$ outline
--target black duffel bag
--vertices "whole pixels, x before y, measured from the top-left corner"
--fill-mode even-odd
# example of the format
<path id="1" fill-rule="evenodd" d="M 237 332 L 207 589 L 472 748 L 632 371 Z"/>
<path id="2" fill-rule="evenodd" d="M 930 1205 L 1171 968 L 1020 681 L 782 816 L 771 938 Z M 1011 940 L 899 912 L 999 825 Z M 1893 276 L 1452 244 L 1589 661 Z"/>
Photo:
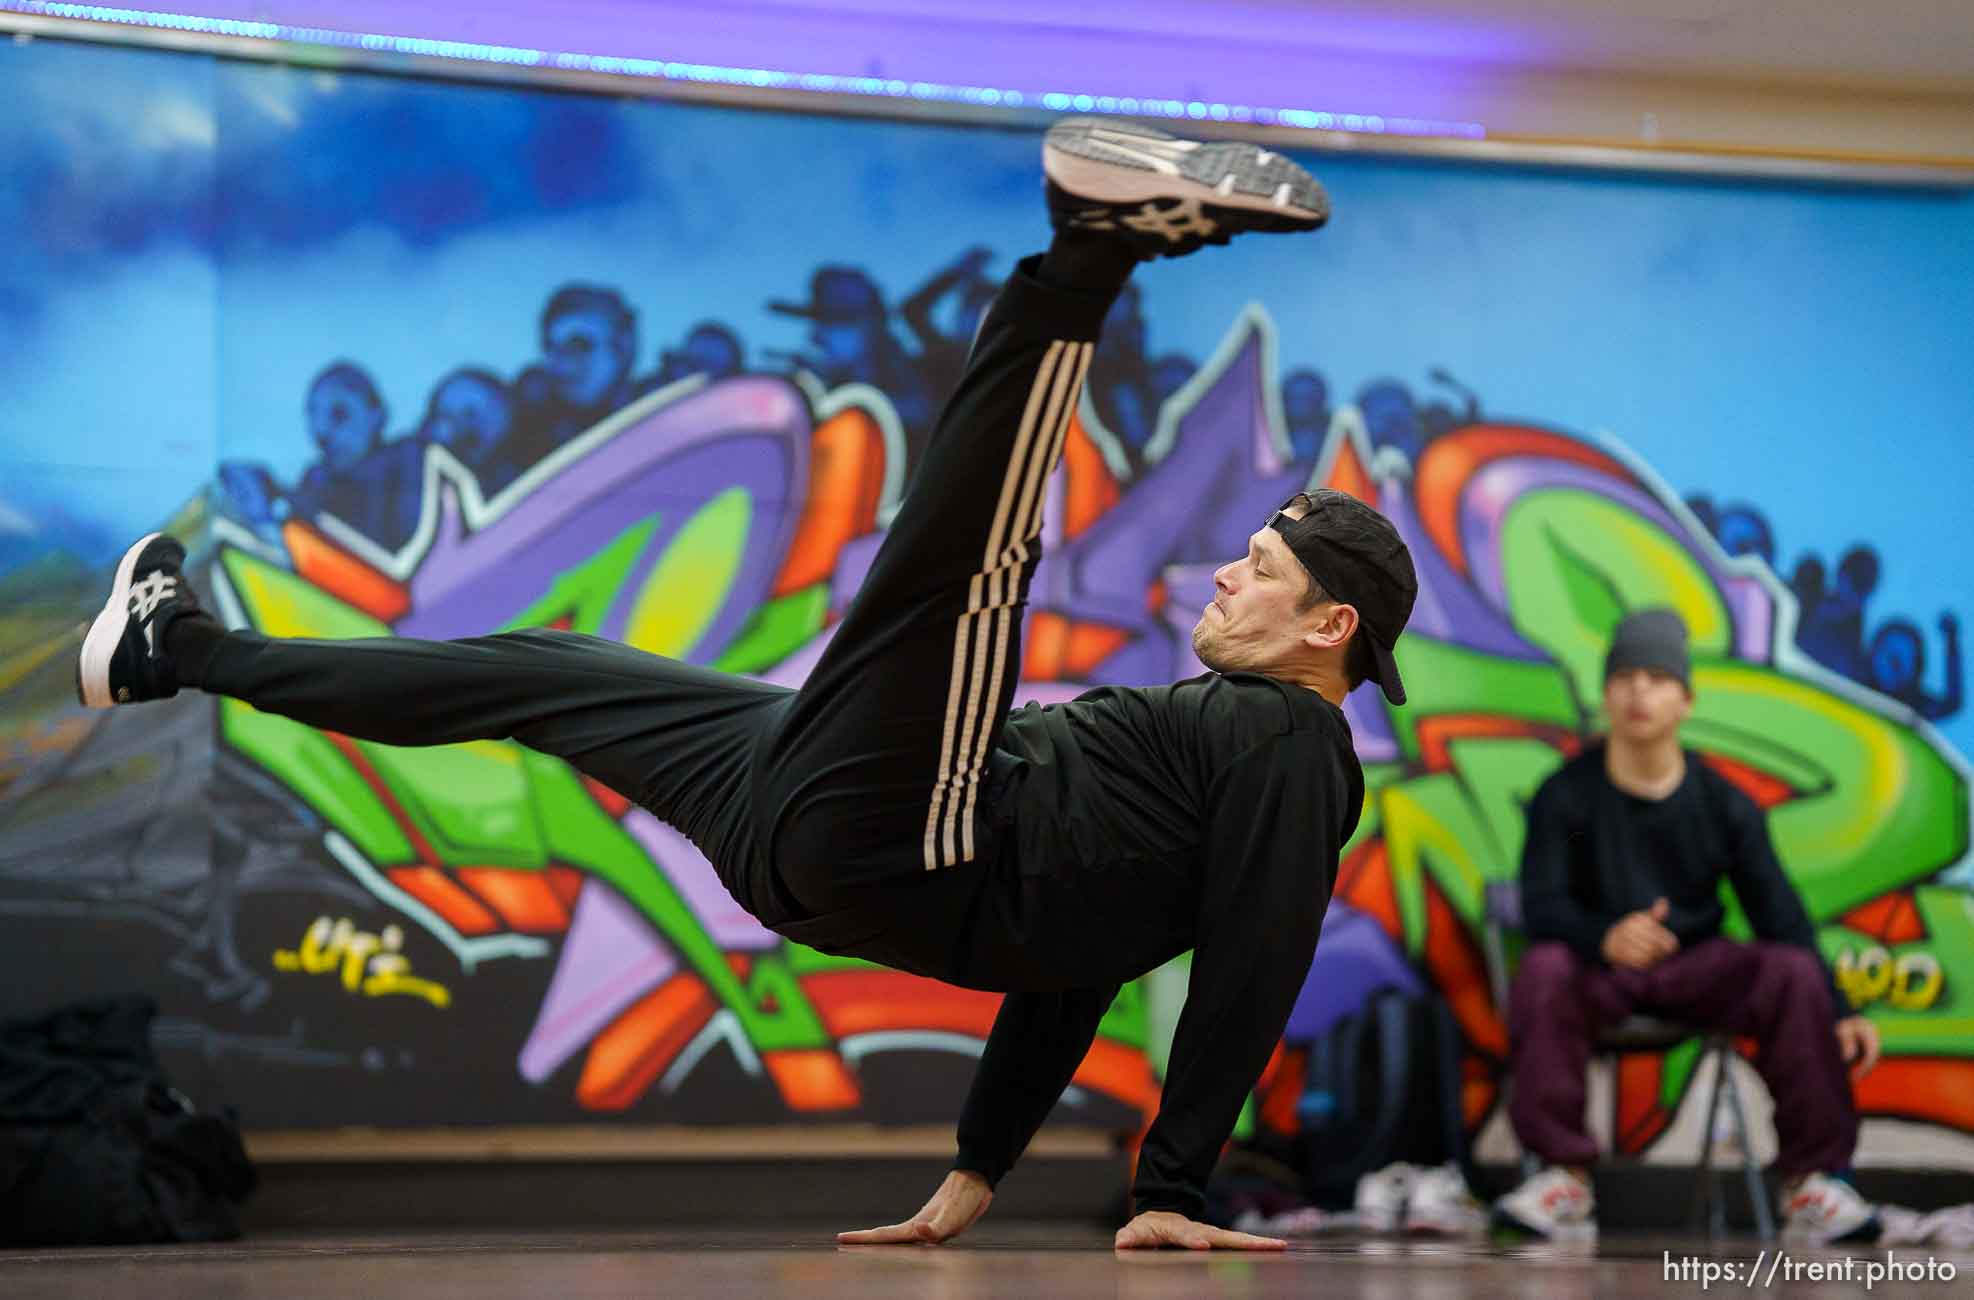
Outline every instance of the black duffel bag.
<path id="1" fill-rule="evenodd" d="M 149 997 L 133 996 L 83 1002 L 37 1018 L 0 1022 L 0 1246 L 148 1243 L 228 1240 L 240 1236 L 236 1208 L 256 1182 L 233 1113 L 201 1114 L 169 1084 L 152 1050 L 148 1032 L 157 1007 Z"/>

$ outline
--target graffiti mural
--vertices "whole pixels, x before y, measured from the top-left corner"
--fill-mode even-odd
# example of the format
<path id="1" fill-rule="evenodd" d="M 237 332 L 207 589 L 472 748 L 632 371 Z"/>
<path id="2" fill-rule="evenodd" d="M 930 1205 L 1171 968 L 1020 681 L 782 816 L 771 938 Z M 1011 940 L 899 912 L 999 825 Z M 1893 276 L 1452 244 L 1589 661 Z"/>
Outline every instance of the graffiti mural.
<path id="1" fill-rule="evenodd" d="M 324 851 L 381 901 L 439 942 L 469 979 L 480 963 L 553 957 L 555 968 L 513 1067 L 536 1084 L 580 1057 L 573 1099 L 585 1109 L 619 1111 L 678 1084 L 715 1047 L 732 1054 L 773 1100 L 763 1114 L 855 1112 L 862 1100 L 855 1063 L 875 1051 L 979 1051 L 998 999 L 819 954 L 777 938 L 736 907 L 697 848 L 644 810 L 554 761 L 504 742 L 412 751 L 322 734 L 228 700 L 217 705 L 221 743 L 278 781 L 321 826 Z M 427 455 L 423 516 L 404 550 L 387 554 L 336 518 L 286 523 L 281 548 L 224 521 L 216 530 L 208 571 L 216 600 L 234 622 L 282 636 L 465 635 L 526 626 L 569 627 L 715 667 L 798 683 L 869 562 L 898 449 L 896 413 L 874 393 L 810 397 L 786 379 L 745 375 L 718 381 L 690 377 L 628 405 L 488 501 L 469 469 L 438 448 Z M 1139 1110 L 1152 1100 L 1137 990 L 1114 1007 L 1076 1084 Z M 313 960 L 356 988 L 363 954 L 397 955 L 390 932 Z M 276 957 L 283 969 L 309 968 L 309 943 Z M 335 942 L 325 918 L 310 931 L 316 949 Z"/>
<path id="2" fill-rule="evenodd" d="M 697 209 L 678 178 L 714 176 L 736 132 L 773 157 L 806 158 L 822 127 L 797 119 L 244 66 L 108 51 L 48 51 L 38 104 L 64 93 L 56 61 L 96 60 L 133 102 L 168 102 L 228 132 L 186 129 L 143 156 L 203 156 L 230 191 L 224 215 L 183 196 L 177 229 L 28 230 L 46 271 L 113 281 L 151 240 L 227 286 L 212 369 L 218 413 L 150 384 L 171 449 L 120 432 L 130 465 L 81 466 L 39 428 L 116 395 L 15 372 L 29 412 L 0 493 L 0 922 L 12 1000 L 22 1009 L 139 984 L 165 993 L 161 1040 L 176 1073 L 236 1098 L 260 1126 L 552 1122 L 617 1115 L 675 1123 L 949 1120 L 998 1001 L 787 943 L 739 910 L 693 845 L 620 795 L 511 742 L 412 750 L 357 741 L 191 693 L 151 710 L 86 714 L 72 697 L 74 640 L 126 535 L 162 524 L 187 539 L 202 587 L 227 622 L 281 636 L 446 638 L 528 627 L 573 628 L 718 669 L 799 685 L 861 582 L 1014 241 L 1033 237 L 1029 141 L 950 127 L 827 123 L 829 148 L 871 165 L 818 208 L 801 246 L 782 250 L 720 207 L 772 181 L 718 174 Z M 1858 1088 L 1865 1113 L 1974 1137 L 1974 897 L 1967 766 L 1950 735 L 1962 701 L 1957 619 L 1942 611 L 1934 668 L 1917 620 L 1864 612 L 1884 575 L 1922 563 L 1876 515 L 1821 537 L 1791 523 L 1803 560 L 1779 577 L 1783 503 L 1757 506 L 1764 456 L 1751 450 L 1742 482 L 1668 481 L 1690 430 L 1604 434 L 1515 387 L 1521 369 L 1454 352 L 1446 334 L 1389 357 L 1313 350 L 1306 306 L 1259 277 L 1236 297 L 1149 274 L 1115 311 L 1048 498 L 1017 699 L 1064 700 L 1100 683 L 1159 683 L 1198 672 L 1188 633 L 1221 565 L 1281 498 L 1312 483 L 1345 489 L 1387 512 L 1411 544 L 1422 588 L 1400 655 L 1412 702 L 1400 710 L 1361 690 L 1346 704 L 1369 789 L 1312 972 L 1254 1108 L 1255 1123 L 1293 1124 L 1307 1042 L 1384 987 L 1445 997 L 1464 1035 L 1466 1115 L 1476 1130 L 1498 1113 L 1507 1036 L 1482 960 L 1486 885 L 1515 878 L 1526 798 L 1601 729 L 1599 671 L 1609 631 L 1630 608 L 1673 605 L 1694 631 L 1697 698 L 1686 741 L 1760 804 L 1846 995 L 1882 1029 L 1887 1059 Z M 1066 1098 L 1070 1119 L 1129 1131 L 1152 1111 L 1184 963 L 1126 986 Z M 1696 1076 L 1698 1044 L 1618 1064 L 1610 1127 L 1623 1150 L 1645 1152 L 1666 1132 Z M 0 356 L 77 367 L 53 291 L 0 266 Z M 429 171 L 375 162 L 389 129 L 455 141 L 465 120 L 488 124 Z M 890 242 L 856 224 L 886 222 L 906 192 L 951 217 Z M 328 182 L 283 172 L 273 148 L 300 135 L 319 141 Z M 607 266 L 575 219 L 655 235 Z M 988 181 L 945 172 L 899 190 L 896 160 L 951 167 L 957 139 Z M 274 291 L 287 257 L 307 264 L 301 303 Z M 667 278 L 724 256 L 721 284 Z M 220 312 L 203 280 L 172 310 Z M 373 310 L 380 280 L 404 300 L 402 313 Z M 585 171 L 555 142 L 586 140 Z M 1373 212 L 1380 172 L 1357 177 Z"/>

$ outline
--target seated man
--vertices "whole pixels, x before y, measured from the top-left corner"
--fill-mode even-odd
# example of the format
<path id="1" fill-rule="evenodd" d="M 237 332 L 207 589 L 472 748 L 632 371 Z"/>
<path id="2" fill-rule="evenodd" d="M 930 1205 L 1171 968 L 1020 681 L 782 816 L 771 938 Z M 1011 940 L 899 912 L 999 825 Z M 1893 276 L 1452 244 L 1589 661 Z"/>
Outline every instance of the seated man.
<path id="1" fill-rule="evenodd" d="M 737 901 L 790 940 L 972 987 L 1007 992 L 961 1114 L 954 1170 L 917 1216 L 843 1238 L 852 1242 L 940 1242 L 972 1225 L 1071 1079 L 1119 987 L 1190 948 L 1195 954 L 1158 1116 L 1143 1144 L 1135 1182 L 1138 1215 L 1117 1235 L 1117 1246 L 1280 1248 L 1284 1243 L 1201 1224 L 1206 1180 L 1281 1032 L 1308 970 L 1345 843 L 1363 808 L 1364 782 L 1341 706 L 1350 687 L 1373 679 L 1394 704 L 1406 698 L 1392 653 L 1418 589 L 1408 549 L 1389 519 L 1344 493 L 1312 488 L 1257 524 L 1242 553 L 1219 571 L 1192 638 L 1206 674 L 1167 687 L 1094 690 L 1067 704 L 1009 711 L 1020 671 L 1020 618 L 1040 554 L 1046 475 L 1058 461 L 1102 320 L 1138 263 L 1251 231 L 1314 230 L 1328 215 L 1322 188 L 1290 160 L 1247 144 L 1184 142 L 1135 123 L 1069 119 L 1051 128 L 1043 151 L 1055 236 L 1045 255 L 1022 262 L 999 296 L 863 585 L 799 692 L 571 633 L 534 629 L 455 642 L 285 640 L 225 628 L 196 605 L 177 542 L 153 535 L 130 548 L 78 661 L 78 690 L 89 705 L 139 704 L 189 686 L 365 740 L 408 746 L 507 737 L 561 759 L 676 826 L 701 848 Z"/>
<path id="2" fill-rule="evenodd" d="M 1522 1145 L 1549 1165 L 1496 1205 L 1499 1216 L 1544 1236 L 1585 1236 L 1596 1230 L 1588 1170 L 1598 1151 L 1584 1124 L 1587 1070 L 1595 1032 L 1638 1011 L 1756 1039 L 1756 1065 L 1773 1097 L 1785 1227 L 1824 1243 L 1871 1231 L 1876 1214 L 1844 1178 L 1859 1128 L 1844 1062 L 1855 1061 L 1860 1075 L 1875 1063 L 1879 1040 L 1873 1023 L 1848 1011 L 1816 949 L 1812 925 L 1774 855 L 1763 814 L 1747 796 L 1680 746 L 1678 729 L 1693 703 L 1686 627 L 1671 610 L 1635 612 L 1619 625 L 1604 668 L 1609 737 L 1548 778 L 1531 804 L 1522 867 L 1523 914 L 1530 943 L 1511 993 L 1512 1086 L 1510 1119 Z M 1720 880 L 1729 880 L 1759 939 L 1742 944 L 1721 937 Z"/>

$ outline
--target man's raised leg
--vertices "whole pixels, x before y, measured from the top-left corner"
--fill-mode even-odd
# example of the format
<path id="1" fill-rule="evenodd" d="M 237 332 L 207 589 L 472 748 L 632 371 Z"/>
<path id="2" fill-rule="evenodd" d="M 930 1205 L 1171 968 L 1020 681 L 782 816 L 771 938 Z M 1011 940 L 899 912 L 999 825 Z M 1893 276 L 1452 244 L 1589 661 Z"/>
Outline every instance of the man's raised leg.
<path id="1" fill-rule="evenodd" d="M 778 809 L 775 854 L 796 894 L 821 910 L 832 891 L 904 872 L 939 870 L 975 859 L 986 761 L 1020 675 L 1020 617 L 1037 561 L 1046 478 L 1056 465 L 1104 317 L 1135 264 L 1151 257 L 1184 254 L 1248 230 L 1312 230 L 1327 217 L 1327 200 L 1312 177 L 1280 155 L 1247 144 L 1188 142 L 1124 120 L 1066 119 L 1052 128 L 1043 147 L 1049 209 L 1056 234 L 1047 254 L 1020 263 L 983 322 L 961 381 L 941 413 L 927 452 L 867 578 L 777 736 L 763 809 Z"/>
<path id="2" fill-rule="evenodd" d="M 412 746 L 507 738 L 559 758 L 653 812 L 695 840 L 726 876 L 754 859 L 748 800 L 754 751 L 792 692 L 580 634 L 536 629 L 444 643 L 391 637 L 344 641 L 270 638 L 254 632 L 228 631 L 202 610 L 183 571 L 184 548 L 173 538 L 152 535 L 131 546 L 119 567 L 110 598 L 93 624 L 77 663 L 78 695 L 97 708 L 171 696 L 182 686 L 236 698 L 265 711 L 365 741 Z"/>

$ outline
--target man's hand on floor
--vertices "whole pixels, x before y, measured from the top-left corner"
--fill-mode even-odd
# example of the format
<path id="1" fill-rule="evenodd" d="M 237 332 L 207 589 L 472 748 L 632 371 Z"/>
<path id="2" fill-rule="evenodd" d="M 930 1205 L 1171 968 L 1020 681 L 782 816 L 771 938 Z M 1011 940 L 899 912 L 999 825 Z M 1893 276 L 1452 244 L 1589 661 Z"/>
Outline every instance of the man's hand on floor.
<path id="1" fill-rule="evenodd" d="M 1136 1216 L 1116 1234 L 1114 1245 L 1119 1250 L 1163 1247 L 1167 1246 L 1195 1250 L 1223 1249 L 1272 1251 L 1286 1249 L 1287 1241 L 1223 1229 L 1191 1220 L 1175 1212 L 1149 1211 Z"/>
<path id="2" fill-rule="evenodd" d="M 838 1233 L 838 1244 L 938 1244 L 957 1236 L 980 1218 L 992 1203 L 993 1192 L 984 1178 L 970 1171 L 955 1170 L 948 1173 L 943 1183 L 921 1210 L 908 1221 L 884 1227 Z"/>

